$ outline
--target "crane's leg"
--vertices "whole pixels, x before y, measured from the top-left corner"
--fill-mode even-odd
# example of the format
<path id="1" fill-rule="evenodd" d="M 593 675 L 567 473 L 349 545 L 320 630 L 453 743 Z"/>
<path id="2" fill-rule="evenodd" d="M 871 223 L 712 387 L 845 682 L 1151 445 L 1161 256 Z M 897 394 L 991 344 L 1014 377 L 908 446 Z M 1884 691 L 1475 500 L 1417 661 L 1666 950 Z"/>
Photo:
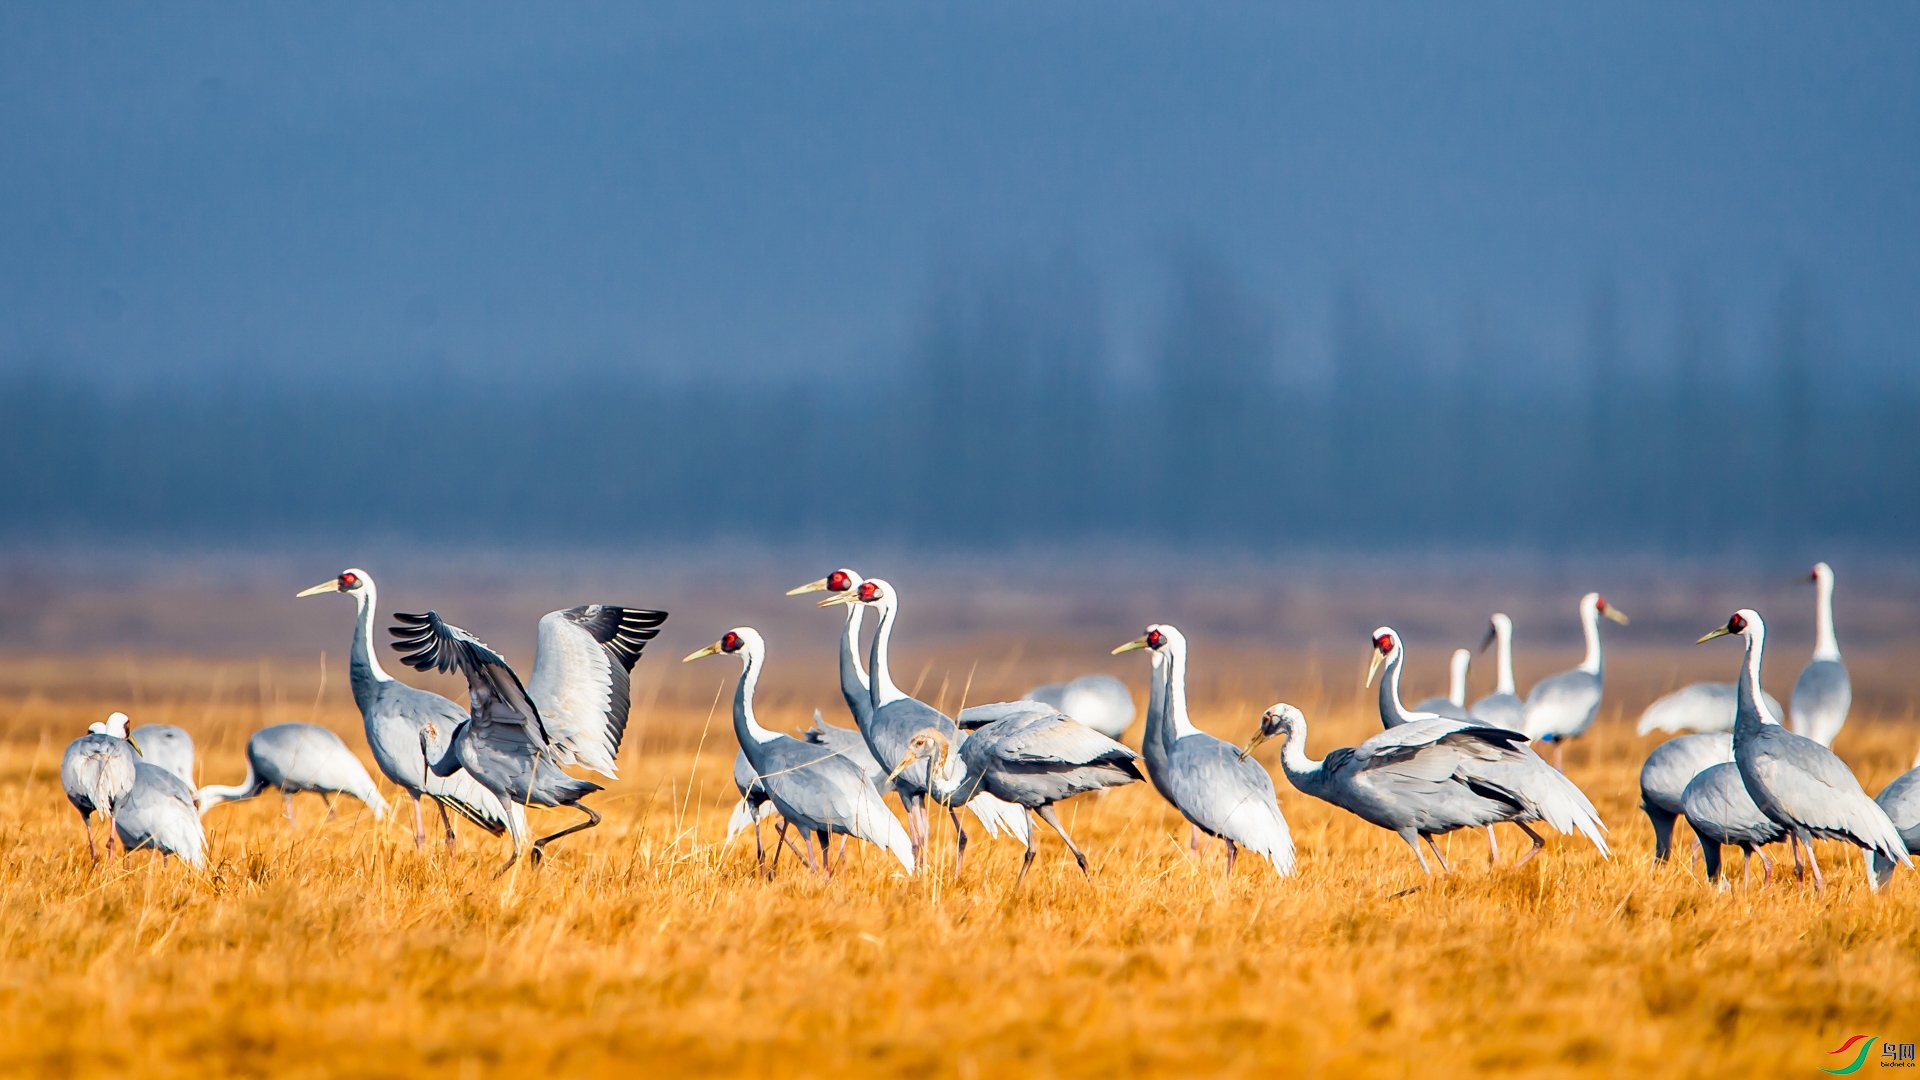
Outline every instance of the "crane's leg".
<path id="1" fill-rule="evenodd" d="M 758 875 L 771 880 L 772 876 L 768 869 L 764 848 L 761 824 L 756 815 L 753 824 L 753 829 L 755 837 L 757 870 Z"/>
<path id="2" fill-rule="evenodd" d="M 1763 849 L 1759 852 L 1763 865 L 1763 886 L 1770 885 L 1774 865 L 1773 861 Z"/>
<path id="3" fill-rule="evenodd" d="M 785 846 L 796 851 L 796 855 L 804 858 L 804 853 L 799 845 L 794 842 L 793 836 L 788 833 L 786 820 L 783 817 L 780 829 L 781 838 Z M 776 849 L 775 863 L 776 869 L 780 853 Z M 804 834 L 801 839 L 804 843 Z"/>
<path id="4" fill-rule="evenodd" d="M 832 880 L 834 872 L 830 857 L 831 832 L 825 830 L 817 831 L 815 838 L 820 848 L 820 860 L 823 874 L 828 881 Z"/>
<path id="5" fill-rule="evenodd" d="M 925 810 L 925 793 L 915 795 L 901 795 L 907 814 L 906 826 L 916 866 L 920 864 L 927 835 L 927 818 Z"/>
<path id="6" fill-rule="evenodd" d="M 1202 835 L 1198 825 L 1190 825 L 1190 851 L 1197 856 L 1200 851 L 1202 843 Z"/>
<path id="7" fill-rule="evenodd" d="M 1563 764 L 1564 740 L 1558 739 L 1554 739 L 1554 746 L 1555 759 L 1554 766 L 1556 770 L 1564 772 Z"/>
<path id="8" fill-rule="evenodd" d="M 834 861 L 834 871 L 837 875 L 843 865 L 848 841 L 848 834 L 843 833 L 840 837 L 837 854 Z"/>
<path id="9" fill-rule="evenodd" d="M 292 791 L 283 791 L 283 797 L 285 813 L 290 829 L 297 831 L 297 821 L 294 808 Z"/>
<path id="10" fill-rule="evenodd" d="M 806 837 L 803 829 L 801 842 L 798 846 L 798 850 L 804 858 L 809 869 L 816 874 L 820 873 L 820 868 L 815 862 L 811 844 Z"/>
<path id="11" fill-rule="evenodd" d="M 1411 830 L 1407 830 L 1398 834 L 1410 847 L 1415 855 L 1424 874 L 1428 877 L 1432 877 L 1432 871 L 1420 847 L 1418 834 Z"/>
<path id="12" fill-rule="evenodd" d="M 336 800 L 336 794 L 329 792 L 320 792 L 321 796 L 328 809 L 328 813 L 322 822 L 330 822 L 336 819 L 337 815 Z"/>
<path id="13" fill-rule="evenodd" d="M 1023 881 L 1033 860 L 1037 853 L 1037 832 L 1031 828 L 1031 820 L 1029 820 L 1027 847 L 1023 855 L 1020 869 L 1016 878 L 1015 886 L 1016 890 Z"/>
<path id="14" fill-rule="evenodd" d="M 1424 836 L 1427 844 L 1442 868 L 1442 873 L 1450 873 L 1451 869 L 1443 854 L 1437 846 L 1431 834 Z"/>
<path id="15" fill-rule="evenodd" d="M 424 818 L 420 802 L 420 798 L 417 794 L 412 796 L 413 808 L 413 815 L 415 819 L 415 833 L 414 837 L 417 852 L 423 850 L 425 842 Z"/>
<path id="16" fill-rule="evenodd" d="M 965 852 L 969 840 L 968 835 L 961 821 L 957 808 L 949 807 L 949 813 L 956 831 L 956 846 L 954 875 L 956 879 L 960 876 Z"/>
<path id="17" fill-rule="evenodd" d="M 532 847 L 531 857 L 536 866 L 543 860 L 544 846 L 552 841 L 573 833 L 597 826 L 602 820 L 602 816 L 590 807 L 577 802 L 570 805 L 586 814 L 586 820 L 536 840 Z"/>
<path id="18" fill-rule="evenodd" d="M 1237 844 L 1231 839 L 1225 840 L 1227 854 L 1225 876 L 1230 878 L 1236 861 L 1237 851 Z"/>
<path id="19" fill-rule="evenodd" d="M 1824 893 L 1824 880 L 1811 844 L 1811 838 L 1810 834 L 1801 837 L 1801 844 L 1805 850 L 1808 863 L 1811 869 L 1814 882 L 1817 893 Z"/>
<path id="20" fill-rule="evenodd" d="M 445 803 L 436 801 L 445 831 L 445 843 L 449 856 L 456 854 L 456 845 L 457 839 L 455 826 Z"/>
<path id="21" fill-rule="evenodd" d="M 1084 875 L 1090 878 L 1089 861 L 1058 820 L 1052 804 L 1048 804 L 1038 808 L 1037 812 L 1041 819 L 1051 826 L 1062 838 L 1075 858 Z"/>
<path id="22" fill-rule="evenodd" d="M 511 851 L 509 858 L 493 875 L 495 879 L 507 873 L 517 862 L 526 844 L 529 830 L 526 820 L 523 805 L 504 798 L 502 800 L 506 810 L 507 830 L 510 839 Z"/>
<path id="23" fill-rule="evenodd" d="M 91 815 L 83 810 L 80 814 L 86 834 L 91 860 L 96 866 L 100 861 L 100 856 L 91 827 Z M 112 849 L 111 844 L 112 836 L 110 831 L 108 839 L 108 856 L 111 861 Z"/>
<path id="24" fill-rule="evenodd" d="M 1527 823 L 1517 820 L 1512 823 L 1519 827 L 1532 841 L 1532 846 L 1514 865 L 1514 870 L 1522 867 L 1544 848 L 1545 843 L 1538 833 L 1531 829 Z"/>
<path id="25" fill-rule="evenodd" d="M 1499 858 L 1499 847 L 1494 825 L 1487 825 L 1486 834 L 1489 841 L 1489 866 L 1496 866 Z"/>

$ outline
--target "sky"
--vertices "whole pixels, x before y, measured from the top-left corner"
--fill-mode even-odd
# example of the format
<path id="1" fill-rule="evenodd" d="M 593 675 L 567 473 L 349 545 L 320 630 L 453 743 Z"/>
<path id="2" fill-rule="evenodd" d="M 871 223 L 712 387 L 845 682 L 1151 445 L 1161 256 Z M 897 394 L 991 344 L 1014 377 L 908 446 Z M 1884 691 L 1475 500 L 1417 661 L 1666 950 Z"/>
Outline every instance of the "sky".
<path id="1" fill-rule="evenodd" d="M 1110 351 L 1123 375 L 1154 347 L 1178 253 L 1203 248 L 1232 269 L 1278 327 L 1282 355 L 1309 370 L 1326 358 L 1335 296 L 1357 290 L 1442 366 L 1469 336 L 1491 334 L 1550 380 L 1574 371 L 1598 281 L 1618 292 L 1628 352 L 1651 364 L 1668 349 L 1679 291 L 1708 295 L 1742 356 L 1760 351 L 1772 307 L 1791 274 L 1813 283 L 1838 347 L 1868 372 L 1913 372 L 1920 331 L 1920 5 L 1887 4 L 1045 4 L 401 4 L 0 5 L 0 364 L 48 365 L 130 383 L 187 381 L 235 370 L 357 380 L 419 370 L 538 378 L 549 371 L 643 370 L 675 377 L 796 379 L 885 368 L 909 350 L 942 275 L 1069 261 L 1097 282 Z"/>

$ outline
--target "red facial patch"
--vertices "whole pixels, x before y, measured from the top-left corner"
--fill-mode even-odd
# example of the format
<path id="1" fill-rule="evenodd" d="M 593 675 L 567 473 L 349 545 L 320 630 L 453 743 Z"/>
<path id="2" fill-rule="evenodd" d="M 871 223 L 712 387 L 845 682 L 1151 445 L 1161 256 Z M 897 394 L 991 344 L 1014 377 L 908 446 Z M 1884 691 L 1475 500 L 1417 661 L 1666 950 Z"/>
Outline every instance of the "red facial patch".
<path id="1" fill-rule="evenodd" d="M 357 575 L 350 572 L 340 574 L 339 582 L 342 588 L 353 588 L 359 583 L 359 579 Z"/>
<path id="2" fill-rule="evenodd" d="M 1155 629 L 1149 631 L 1145 638 L 1150 648 L 1158 649 L 1164 646 L 1167 640 L 1165 636 L 1161 631 Z"/>
<path id="3" fill-rule="evenodd" d="M 1747 622 L 1741 614 L 1736 613 L 1730 619 L 1726 627 L 1730 633 L 1737 634 L 1743 633 L 1747 626 Z"/>
<path id="4" fill-rule="evenodd" d="M 851 587 L 851 581 L 847 573 L 843 571 L 834 571 L 827 579 L 827 590 L 831 592 L 845 592 Z"/>
<path id="5" fill-rule="evenodd" d="M 1389 653 L 1393 649 L 1394 641 L 1391 635 L 1383 634 L 1374 639 L 1374 644 L 1377 650 L 1383 654 Z"/>
<path id="6" fill-rule="evenodd" d="M 863 602 L 871 602 L 879 599 L 880 591 L 878 586 L 870 582 L 863 582 L 857 592 L 858 599 Z"/>
<path id="7" fill-rule="evenodd" d="M 723 636 L 720 643 L 722 651 L 729 654 L 737 652 L 743 646 L 743 639 L 736 632 L 730 631 Z"/>
<path id="8" fill-rule="evenodd" d="M 1608 608 L 1607 602 L 1602 596 L 1596 599 L 1596 611 L 1605 612 Z"/>

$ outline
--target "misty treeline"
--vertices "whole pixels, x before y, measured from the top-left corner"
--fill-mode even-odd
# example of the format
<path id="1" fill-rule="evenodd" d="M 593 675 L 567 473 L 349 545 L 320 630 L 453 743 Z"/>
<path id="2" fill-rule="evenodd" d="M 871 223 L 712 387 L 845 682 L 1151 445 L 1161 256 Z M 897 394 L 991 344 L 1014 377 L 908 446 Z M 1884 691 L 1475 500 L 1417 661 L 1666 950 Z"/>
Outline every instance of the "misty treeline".
<path id="1" fill-rule="evenodd" d="M 1604 281 L 1593 289 L 1583 357 L 1559 378 L 1523 378 L 1530 358 L 1470 330 L 1463 345 L 1423 348 L 1359 289 L 1342 290 L 1332 308 L 1330 362 L 1315 376 L 1283 347 L 1276 316 L 1214 259 L 1177 261 L 1160 326 L 1131 376 L 1119 379 L 1096 281 L 1073 264 L 937 274 L 914 339 L 882 374 L 767 380 L 721 370 L 692 383 L 623 371 L 479 378 L 450 363 L 431 377 L 331 378 L 320 375 L 172 383 L 130 390 L 63 376 L 53 364 L 12 364 L 0 378 L 0 510 L 8 539 L 167 538 L 193 542 L 379 536 L 466 543 L 873 539 L 922 545 L 1054 544 L 1096 537 L 1255 547 L 1324 543 L 1378 549 L 1434 545 L 1768 550 L 1823 539 L 1912 547 L 1920 533 L 1920 402 L 1913 385 L 1849 369 L 1806 281 L 1788 280 L 1748 356 L 1698 293 L 1682 287 L 1657 328 L 1635 327 L 1634 341 L 1665 341 L 1658 355 L 1630 354 L 1622 305 Z"/>

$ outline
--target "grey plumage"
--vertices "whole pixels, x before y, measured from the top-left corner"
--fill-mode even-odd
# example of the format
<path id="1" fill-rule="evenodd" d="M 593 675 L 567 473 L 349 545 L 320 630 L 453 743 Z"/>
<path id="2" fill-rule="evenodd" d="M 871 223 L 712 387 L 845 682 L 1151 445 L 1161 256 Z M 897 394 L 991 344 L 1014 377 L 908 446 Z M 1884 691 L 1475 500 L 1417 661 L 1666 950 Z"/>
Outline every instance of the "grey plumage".
<path id="1" fill-rule="evenodd" d="M 80 815 L 86 830 L 90 855 L 97 863 L 99 856 L 91 828 L 92 814 L 99 813 L 112 818 L 121 802 L 130 794 L 135 784 L 138 755 L 125 737 L 127 717 L 121 713 L 113 713 L 106 725 L 95 725 L 96 729 L 70 743 L 63 755 L 60 772 L 64 794 Z M 111 831 L 108 837 L 109 855 L 113 838 Z"/>
<path id="2" fill-rule="evenodd" d="M 537 864 L 549 842 L 601 822 L 600 814 L 579 801 L 601 786 L 564 773 L 559 762 L 574 762 L 603 771 L 611 767 L 625 723 L 627 672 L 664 613 L 644 612 L 649 627 L 634 627 L 626 609 L 594 605 L 555 613 L 541 620 L 542 638 L 564 652 L 555 671 L 580 673 L 582 685 L 574 688 L 559 675 L 542 680 L 561 717 L 549 728 L 533 698 L 504 658 L 471 634 L 429 612 L 424 615 L 398 614 L 392 632 L 407 664 L 418 670 L 462 671 L 469 685 L 470 715 L 453 731 L 445 754 L 430 763 L 434 774 L 446 777 L 462 767 L 496 797 L 504 808 L 513 851 L 500 872 L 512 866 L 530 839 L 524 808 L 571 806 L 585 814 L 587 820 L 531 841 L 532 858 Z M 583 654 L 582 633 L 606 654 L 604 666 Z M 611 678 L 608 668 L 623 673 L 619 679 Z M 605 710 L 618 706 L 618 720 Z M 422 734 L 424 749 L 433 729 Z"/>
<path id="3" fill-rule="evenodd" d="M 1119 647 L 1116 652 L 1145 647 L 1154 655 L 1142 752 L 1153 787 L 1199 831 L 1227 841 L 1229 875 L 1240 846 L 1267 858 L 1281 876 L 1291 876 L 1295 867 L 1294 846 L 1269 773 L 1230 744 L 1196 728 L 1188 717 L 1186 698 L 1187 645 L 1183 635 L 1171 625 L 1155 624 L 1140 638 Z"/>
<path id="4" fill-rule="evenodd" d="M 1645 735 L 1658 731 L 1732 732 L 1737 706 L 1737 689 L 1734 683 L 1716 682 L 1696 682 L 1671 692 L 1657 699 L 1644 710 L 1637 724 L 1636 734 Z M 1770 716 L 1778 723 L 1786 714 L 1776 699 L 1763 691 L 1761 698 Z"/>
<path id="5" fill-rule="evenodd" d="M 1899 833 L 1909 854 L 1920 854 L 1920 768 L 1916 768 L 1895 779 L 1875 799 Z M 1884 853 L 1870 853 L 1873 873 L 1878 884 L 1885 885 L 1892 875 L 1896 863 Z"/>
<path id="6" fill-rule="evenodd" d="M 1136 705 L 1125 683 L 1111 675 L 1097 673 L 1080 676 L 1068 682 L 1045 684 L 1034 687 L 1024 695 L 1023 699 L 1049 705 L 1089 728 L 1112 739 L 1119 739 L 1131 725 L 1136 715 Z M 964 711 L 961 720 L 965 727 Z"/>
<path id="7" fill-rule="evenodd" d="M 1797 679 L 1791 698 L 1790 724 L 1793 731 L 1829 747 L 1846 721 L 1851 701 L 1850 680 L 1838 647 L 1832 608 L 1834 573 L 1826 562 L 1817 563 L 1806 579 L 1816 586 L 1816 645 L 1811 659 Z"/>
<path id="8" fill-rule="evenodd" d="M 1734 761 L 1731 733 L 1685 734 L 1661 744 L 1650 753 L 1640 772 L 1641 807 L 1651 822 L 1655 835 L 1655 860 L 1665 861 L 1669 856 L 1675 820 L 1684 815 L 1683 798 L 1689 784 L 1698 774 L 1715 765 Z"/>
<path id="9" fill-rule="evenodd" d="M 1135 751 L 1059 712 L 1045 714 L 1015 713 L 971 731 L 958 747 L 934 729 L 925 730 L 909 742 L 914 755 L 929 760 L 931 791 L 935 800 L 951 808 L 966 803 L 984 790 L 1003 801 L 1036 813 L 1061 835 L 1083 873 L 1090 873 L 1086 857 L 1058 820 L 1053 804 L 1077 794 L 1118 786 L 1141 779 Z M 1015 885 L 1022 881 L 1037 851 L 1037 843 L 1030 838 Z"/>
<path id="10" fill-rule="evenodd" d="M 344 793 L 362 801 L 378 819 L 384 819 L 389 807 L 364 767 L 337 734 L 325 728 L 305 723 L 284 723 L 260 729 L 250 736 L 246 747 L 247 775 L 239 786 L 207 785 L 198 790 L 195 801 L 201 814 L 224 802 L 248 800 L 271 788 L 279 790 L 285 798 L 288 817 L 292 822 L 292 796 L 303 791 L 320 795 L 328 802 L 330 818 L 333 811 L 333 796 Z"/>
<path id="11" fill-rule="evenodd" d="M 196 870 L 205 866 L 205 836 L 191 790 L 183 780 L 166 770 L 142 761 L 135 764 L 135 783 L 115 811 L 114 826 L 124 849 L 131 851 L 146 848 L 177 857 Z"/>
<path id="12" fill-rule="evenodd" d="M 908 832 L 918 858 L 929 836 L 927 762 L 913 760 L 908 744 L 917 733 L 932 727 L 957 745 L 962 741 L 957 723 L 935 708 L 905 694 L 893 682 L 888 661 L 891 635 L 899 609 L 898 593 L 890 583 L 878 578 L 862 580 L 858 586 L 820 601 L 823 607 L 838 604 L 873 605 L 878 611 L 878 622 L 869 651 L 868 671 L 870 713 L 860 730 L 876 761 L 886 769 L 908 815 Z M 1031 843 L 1031 825 L 1025 812 L 984 791 L 965 804 L 993 836 L 1003 829 L 1026 843 Z M 968 838 L 955 809 L 948 808 L 956 833 L 955 874 L 960 873 Z M 903 772 L 898 768 L 903 762 L 909 765 Z"/>
<path id="13" fill-rule="evenodd" d="M 1517 731 L 1523 730 L 1525 723 L 1525 703 L 1516 694 L 1512 663 L 1512 622 L 1503 612 L 1490 616 L 1488 632 L 1481 646 L 1482 651 L 1491 646 L 1497 646 L 1495 692 L 1472 703 L 1468 710 L 1469 719 Z"/>
<path id="14" fill-rule="evenodd" d="M 1560 743 L 1585 733 L 1597 715 L 1603 697 L 1604 665 L 1599 620 L 1602 616 L 1625 625 L 1627 617 L 1612 607 L 1597 593 L 1587 593 L 1580 599 L 1579 612 L 1586 644 L 1585 657 L 1578 667 L 1547 677 L 1536 684 L 1527 696 L 1523 731 L 1529 738 L 1554 743 L 1557 765 L 1561 752 Z"/>
<path id="15" fill-rule="evenodd" d="M 887 810 L 876 787 L 858 765 L 827 746 L 772 732 L 759 724 L 753 712 L 753 697 L 765 658 L 764 640 L 752 627 L 736 627 L 715 644 L 687 656 L 688 661 L 719 654 L 739 655 L 742 665 L 733 706 L 734 731 L 741 748 L 775 808 L 786 821 L 802 831 L 802 849 L 811 863 L 813 856 L 804 839 L 811 835 L 818 839 L 823 861 L 827 859 L 830 834 L 851 835 L 891 851 L 910 874 L 916 865 L 912 844 L 899 822 Z"/>
<path id="16" fill-rule="evenodd" d="M 1766 627 L 1757 612 L 1741 608 L 1725 626 L 1701 638 L 1701 642 L 1729 634 L 1746 637 L 1746 653 L 1738 689 L 1738 711 L 1734 733 L 1735 756 L 1745 787 L 1762 813 L 1787 830 L 1806 848 L 1817 888 L 1824 889 L 1824 880 L 1809 842 L 1815 837 L 1843 840 L 1911 866 L 1905 844 L 1884 811 L 1866 795 L 1848 767 L 1824 745 L 1763 720 L 1757 704 Z M 1876 889 L 1878 884 L 1869 866 L 1869 884 Z"/>
<path id="17" fill-rule="evenodd" d="M 452 851 L 456 839 L 450 809 L 496 837 L 506 830 L 508 814 L 496 796 L 463 770 L 442 777 L 428 768 L 428 760 L 440 760 L 448 748 L 448 737 L 468 716 L 466 709 L 445 697 L 401 683 L 383 669 L 373 645 L 373 629 L 378 603 L 377 585 L 365 571 L 356 567 L 346 570 L 332 580 L 303 591 L 298 596 L 345 592 L 356 604 L 355 628 L 349 655 L 350 688 L 363 719 L 366 740 L 379 771 L 404 791 L 413 803 L 416 848 L 425 845 L 425 830 L 419 799 L 431 798 L 439 808 L 448 847 Z M 435 733 L 423 753 L 422 736 L 430 726 Z"/>
<path id="18" fill-rule="evenodd" d="M 1449 689 L 1447 695 L 1430 697 L 1419 702 L 1414 707 L 1414 712 L 1428 712 L 1445 718 L 1465 720 L 1470 718 L 1465 702 L 1466 682 L 1472 653 L 1465 649 L 1456 649 L 1450 658 L 1449 677 Z"/>
<path id="19" fill-rule="evenodd" d="M 131 735 L 142 759 L 174 774 L 190 786 L 194 783 L 195 749 L 191 737 L 185 730 L 173 725 L 148 724 L 133 729 Z"/>
<path id="20" fill-rule="evenodd" d="M 1700 841 L 1709 881 L 1722 881 L 1722 845 L 1736 845 L 1745 853 L 1749 867 L 1755 849 L 1786 839 L 1787 830 L 1761 812 L 1749 793 L 1735 761 L 1710 765 L 1689 781 L 1682 794 L 1682 812 Z M 1771 861 L 1763 852 L 1762 857 L 1771 876 Z"/>

